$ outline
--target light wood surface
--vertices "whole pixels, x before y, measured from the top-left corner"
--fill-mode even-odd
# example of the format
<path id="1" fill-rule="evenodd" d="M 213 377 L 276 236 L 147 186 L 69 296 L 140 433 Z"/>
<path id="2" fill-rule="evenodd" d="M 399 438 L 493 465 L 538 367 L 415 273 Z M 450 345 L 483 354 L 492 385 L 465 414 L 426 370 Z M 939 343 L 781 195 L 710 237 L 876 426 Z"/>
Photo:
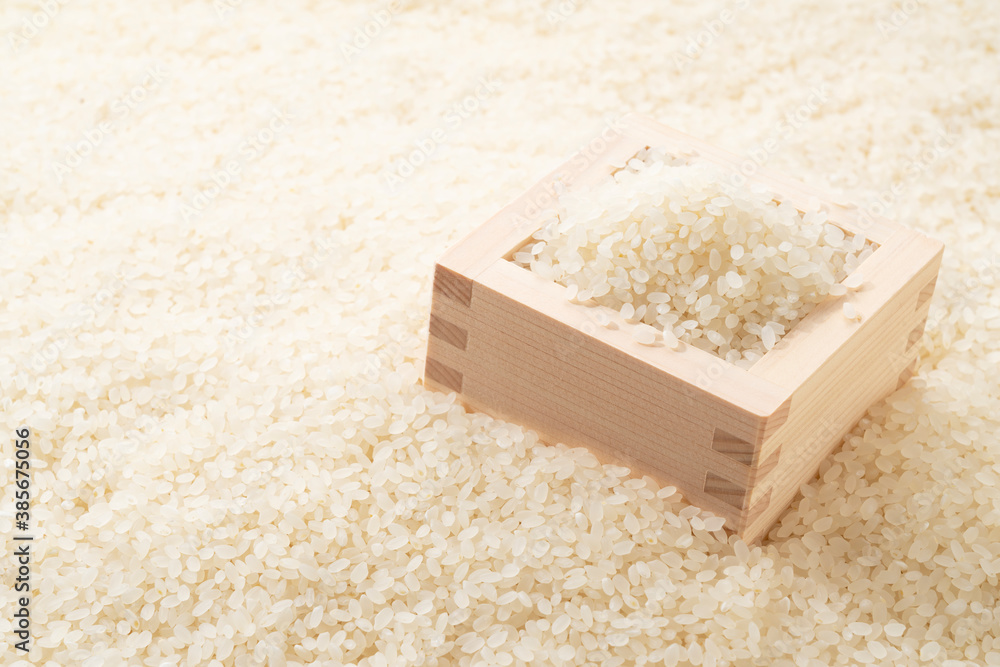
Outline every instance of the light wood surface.
<path id="1" fill-rule="evenodd" d="M 748 179 L 765 184 L 780 199 L 804 209 L 821 205 L 830 212 L 830 221 L 851 233 L 863 233 L 881 246 L 858 270 L 866 281 L 860 290 L 821 303 L 748 371 L 683 343 L 678 349 L 639 345 L 630 334 L 633 326 L 610 309 L 567 302 L 561 287 L 511 263 L 510 257 L 543 224 L 542 210 L 553 205 L 559 188 L 589 188 L 603 181 L 640 150 L 651 145 L 739 169 L 742 159 L 645 118 L 630 115 L 601 154 L 579 153 L 448 251 L 436 266 L 425 374 L 427 387 L 459 394 L 466 406 L 535 428 L 548 441 L 588 447 L 602 460 L 617 462 L 679 488 L 691 502 L 726 517 L 726 527 L 750 541 L 762 537 L 824 460 L 872 404 L 897 388 L 912 372 L 942 251 L 941 244 L 893 222 L 871 216 L 827 199 L 818 191 L 785 176 L 761 169 Z M 847 320 L 841 312 L 845 299 L 856 305 L 862 321 Z M 598 324 L 598 309 L 614 324 L 607 328 Z"/>

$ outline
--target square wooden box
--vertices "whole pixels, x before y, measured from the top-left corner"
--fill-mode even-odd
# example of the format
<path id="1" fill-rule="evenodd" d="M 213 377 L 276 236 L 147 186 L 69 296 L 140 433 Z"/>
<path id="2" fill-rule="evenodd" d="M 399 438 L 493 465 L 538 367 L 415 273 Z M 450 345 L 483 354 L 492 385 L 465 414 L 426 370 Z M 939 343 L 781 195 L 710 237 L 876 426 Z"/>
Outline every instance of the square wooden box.
<path id="1" fill-rule="evenodd" d="M 457 392 L 466 406 L 536 429 L 545 440 L 590 448 L 601 460 L 617 462 L 679 488 L 689 501 L 725 517 L 726 526 L 750 542 L 764 535 L 825 458 L 872 405 L 899 387 L 912 372 L 942 254 L 942 244 L 895 223 L 829 200 L 817 191 L 783 175 L 759 168 L 748 180 L 766 185 L 780 199 L 803 209 L 820 203 L 828 209 L 830 221 L 850 233 L 862 232 L 879 247 L 858 269 L 866 282 L 859 291 L 824 300 L 750 369 L 741 369 L 705 351 L 683 344 L 677 350 L 639 345 L 631 336 L 632 325 L 607 308 L 616 328 L 597 326 L 593 307 L 567 302 L 562 287 L 512 263 L 511 257 L 542 224 L 541 210 L 554 207 L 557 188 L 588 188 L 606 179 L 641 149 L 655 145 L 674 155 L 694 155 L 739 172 L 741 158 L 647 119 L 631 114 L 443 255 L 436 264 L 424 384 L 437 390 Z M 841 306 L 849 297 L 862 321 L 847 320 Z"/>

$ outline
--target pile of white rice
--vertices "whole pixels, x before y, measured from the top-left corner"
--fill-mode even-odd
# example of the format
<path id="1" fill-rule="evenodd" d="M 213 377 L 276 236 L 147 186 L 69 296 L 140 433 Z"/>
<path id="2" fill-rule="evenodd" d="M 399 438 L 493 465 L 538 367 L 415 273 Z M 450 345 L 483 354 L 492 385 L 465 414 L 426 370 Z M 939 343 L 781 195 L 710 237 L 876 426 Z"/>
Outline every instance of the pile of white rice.
<path id="1" fill-rule="evenodd" d="M 994 370 L 1000 360 L 1000 173 L 998 15 L 987 2 L 920 2 L 895 8 L 867 3 L 737 3 L 732 10 L 681 0 L 651 3 L 406 2 L 390 5 L 294 0 L 282 3 L 11 0 L 0 5 L 4 76 L 0 78 L 0 432 L 3 436 L 0 514 L 0 664 L 57 667 L 523 665 L 1000 665 L 1000 391 Z M 433 263 L 439 254 L 595 136 L 626 109 L 647 114 L 761 163 L 913 225 L 948 244 L 915 379 L 867 415 L 759 547 L 726 537 L 717 519 L 688 505 L 678 494 L 511 425 L 465 411 L 450 397 L 420 387 Z M 34 430 L 32 654 L 26 659 L 13 649 L 13 429 L 26 424 Z"/>
<path id="2" fill-rule="evenodd" d="M 618 311 L 625 320 L 652 325 L 635 329 L 635 336 L 643 344 L 688 342 L 742 367 L 749 367 L 775 345 L 786 332 L 829 295 L 843 296 L 847 290 L 841 282 L 875 250 L 862 234 L 847 236 L 841 228 L 827 222 L 823 208 L 802 213 L 789 203 L 779 203 L 766 187 L 741 184 L 736 174 L 701 160 L 667 156 L 661 149 L 643 149 L 600 187 L 562 194 L 530 242 L 513 255 L 515 262 L 567 287 L 567 298 L 581 303 L 606 306 Z"/>

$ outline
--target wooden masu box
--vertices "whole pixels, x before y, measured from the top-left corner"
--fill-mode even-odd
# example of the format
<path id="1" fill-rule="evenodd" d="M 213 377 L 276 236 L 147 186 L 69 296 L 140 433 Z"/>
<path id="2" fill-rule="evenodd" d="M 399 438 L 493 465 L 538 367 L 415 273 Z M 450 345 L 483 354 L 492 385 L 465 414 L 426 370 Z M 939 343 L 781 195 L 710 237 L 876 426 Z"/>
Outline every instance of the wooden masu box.
<path id="1" fill-rule="evenodd" d="M 630 115 L 449 250 L 435 266 L 424 383 L 432 389 L 457 393 L 467 407 L 534 428 L 547 442 L 589 447 L 597 456 L 677 487 L 690 502 L 726 518 L 726 527 L 750 542 L 764 535 L 829 454 L 871 406 L 901 386 L 912 373 L 942 255 L 943 245 L 903 226 L 831 200 L 822 193 L 781 174 L 759 168 L 749 179 L 803 210 L 819 204 L 828 209 L 829 221 L 850 234 L 862 233 L 879 247 L 858 269 L 865 282 L 860 290 L 824 300 L 748 370 L 741 368 L 684 343 L 677 349 L 639 345 L 631 335 L 633 326 L 612 309 L 605 309 L 616 326 L 608 329 L 595 323 L 594 307 L 568 302 L 562 287 L 512 263 L 511 258 L 542 225 L 541 210 L 554 207 L 556 188 L 589 188 L 605 180 L 644 147 L 658 147 L 673 155 L 693 155 L 738 172 L 741 158 L 640 116 Z M 845 317 L 841 305 L 848 297 L 859 312 L 860 322 Z"/>

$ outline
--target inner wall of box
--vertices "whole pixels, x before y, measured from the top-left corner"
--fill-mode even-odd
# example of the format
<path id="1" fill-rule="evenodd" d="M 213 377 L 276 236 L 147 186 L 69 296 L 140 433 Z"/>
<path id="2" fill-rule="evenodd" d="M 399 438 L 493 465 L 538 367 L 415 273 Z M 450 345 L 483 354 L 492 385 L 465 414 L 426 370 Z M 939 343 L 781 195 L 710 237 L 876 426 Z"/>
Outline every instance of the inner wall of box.
<path id="1" fill-rule="evenodd" d="M 789 346 L 781 343 L 793 332 L 800 329 L 811 331 L 819 330 L 833 318 L 842 316 L 839 311 L 818 308 L 830 300 L 845 298 L 828 295 L 824 300 L 814 305 L 810 312 L 788 329 L 775 347 L 768 351 L 748 368 L 739 370 L 750 370 L 766 358 L 772 359 L 785 353 Z M 542 210 L 534 215 L 536 219 L 526 236 L 502 255 L 502 259 L 522 270 L 531 271 L 514 263 L 514 255 L 536 241 L 534 235 L 541 229 L 543 222 L 540 218 Z M 637 325 L 626 321 L 616 309 L 594 303 L 594 305 L 574 304 L 579 307 L 593 311 L 605 312 L 609 319 L 609 326 L 626 329 Z M 658 145 L 673 159 L 690 159 L 694 156 L 732 171 L 733 166 L 716 159 L 710 159 L 698 156 L 696 151 L 688 150 L 672 150 Z M 865 259 L 854 271 L 862 273 L 865 267 L 881 250 L 881 243 L 865 238 L 873 247 L 872 255 Z M 846 238 L 854 238 L 857 232 L 850 225 L 846 226 L 828 218 L 827 222 L 844 232 Z M 609 179 L 625 168 L 606 164 Z M 739 368 L 725 359 L 711 352 L 701 350 L 730 367 Z M 633 153 L 626 161 L 636 158 L 641 151 L 650 149 L 651 145 L 646 145 Z M 806 212 L 802 207 L 796 206 L 796 210 L 803 216 Z M 777 197 L 773 200 L 780 205 L 783 201 Z M 701 349 L 688 343 L 681 342 L 697 349 Z M 822 205 L 821 210 L 830 208 Z M 569 186 L 568 191 L 575 189 Z"/>

